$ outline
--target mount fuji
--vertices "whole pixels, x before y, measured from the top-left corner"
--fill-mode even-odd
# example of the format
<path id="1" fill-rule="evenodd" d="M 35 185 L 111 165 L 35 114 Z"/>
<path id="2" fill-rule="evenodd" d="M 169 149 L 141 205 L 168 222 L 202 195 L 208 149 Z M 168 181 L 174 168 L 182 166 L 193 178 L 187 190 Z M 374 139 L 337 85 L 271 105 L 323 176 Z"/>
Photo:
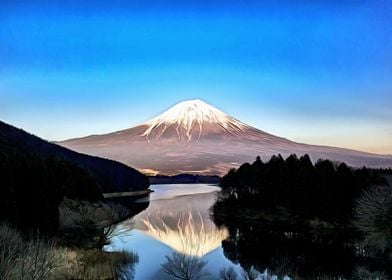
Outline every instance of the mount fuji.
<path id="1" fill-rule="evenodd" d="M 189 100 L 177 104 L 162 114 L 140 125 L 127 129 L 103 135 L 93 135 L 81 138 L 66 140 L 58 144 L 79 152 L 107 158 L 119 161 L 134 167 L 147 174 L 153 175 L 157 174 L 170 175 L 185 173 L 208 175 L 222 175 L 230 169 L 237 167 L 244 162 L 252 161 L 258 155 L 265 159 L 275 154 L 281 154 L 285 157 L 293 153 L 300 155 L 308 153 L 312 159 L 326 158 L 336 161 L 343 161 L 350 165 L 359 167 L 365 165 L 371 167 L 392 167 L 392 156 L 374 154 L 347 149 L 298 143 L 281 137 L 275 136 L 248 125 L 226 114 L 212 106 L 200 100 Z"/>

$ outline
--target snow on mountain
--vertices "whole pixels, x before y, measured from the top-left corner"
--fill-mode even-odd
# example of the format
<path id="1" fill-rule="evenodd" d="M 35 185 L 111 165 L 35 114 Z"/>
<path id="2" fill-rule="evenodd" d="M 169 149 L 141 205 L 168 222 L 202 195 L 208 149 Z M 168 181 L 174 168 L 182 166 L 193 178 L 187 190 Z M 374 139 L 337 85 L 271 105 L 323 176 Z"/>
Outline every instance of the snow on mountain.
<path id="1" fill-rule="evenodd" d="M 127 129 L 103 135 L 95 135 L 64 141 L 59 144 L 76 151 L 119 161 L 151 174 L 159 174 L 171 175 L 181 173 L 187 173 L 211 175 L 217 174 L 221 175 L 245 162 L 253 161 L 258 154 L 265 160 L 275 154 L 280 154 L 287 156 L 293 153 L 300 155 L 308 153 L 314 161 L 320 158 L 326 158 L 337 161 L 343 161 L 352 166 L 361 166 L 366 165 L 376 167 L 392 166 L 392 157 L 333 147 L 310 145 L 295 142 L 265 132 L 245 124 L 200 100 L 190 100 L 179 103 L 160 115 L 140 125 Z"/>
<path id="2" fill-rule="evenodd" d="M 234 135 L 240 135 L 248 126 L 229 116 L 212 106 L 200 100 L 194 100 L 184 101 L 177 104 L 162 114 L 145 123 L 147 128 L 142 135 L 146 137 L 149 141 L 154 130 L 160 130 L 156 138 L 157 140 L 170 128 L 174 126 L 178 139 L 185 139 L 189 143 L 196 134 L 198 141 L 203 133 L 203 129 L 210 129 L 212 125 L 215 126 L 224 133 L 228 133 Z"/>

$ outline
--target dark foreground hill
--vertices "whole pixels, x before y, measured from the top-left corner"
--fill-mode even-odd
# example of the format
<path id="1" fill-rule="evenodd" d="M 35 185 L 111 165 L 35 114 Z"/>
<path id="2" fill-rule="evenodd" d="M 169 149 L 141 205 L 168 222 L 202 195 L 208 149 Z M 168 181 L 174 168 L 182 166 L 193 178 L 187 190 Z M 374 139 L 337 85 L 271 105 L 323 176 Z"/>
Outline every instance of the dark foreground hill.
<path id="1" fill-rule="evenodd" d="M 113 161 L 77 153 L 43 140 L 0 121 L 0 220 L 4 220 L 25 229 L 39 228 L 45 231 L 57 230 L 59 215 L 58 205 L 66 197 L 78 200 L 98 201 L 103 199 L 102 192 L 117 192 L 144 189 L 149 186 L 148 178 L 137 171 L 125 165 Z"/>
<path id="2" fill-rule="evenodd" d="M 124 164 L 115 161 L 87 155 L 72 151 L 68 149 L 41 139 L 22 130 L 9 125 L 0 121 L 0 141 L 1 149 L 14 150 L 23 153 L 33 154 L 41 158 L 45 158 L 52 157 L 70 162 L 82 168 L 86 169 L 97 182 L 104 193 L 111 192 L 115 192 L 139 190 L 148 188 L 149 184 L 148 178 L 136 170 Z"/>

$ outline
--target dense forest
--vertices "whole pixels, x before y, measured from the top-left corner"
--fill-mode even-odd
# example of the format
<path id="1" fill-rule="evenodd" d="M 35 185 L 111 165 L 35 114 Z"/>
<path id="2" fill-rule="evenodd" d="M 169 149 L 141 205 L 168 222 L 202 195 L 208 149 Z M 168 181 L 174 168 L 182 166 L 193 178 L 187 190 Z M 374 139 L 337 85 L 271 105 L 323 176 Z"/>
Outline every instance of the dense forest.
<path id="1" fill-rule="evenodd" d="M 271 211 L 282 211 L 294 218 L 308 219 L 317 218 L 330 222 L 347 223 L 351 217 L 355 199 L 359 197 L 362 192 L 373 185 L 388 185 L 386 179 L 378 174 L 382 171 L 376 171 L 368 168 L 352 169 L 344 163 L 335 163 L 328 160 L 320 160 L 313 164 L 309 156 L 305 155 L 299 158 L 294 154 L 285 159 L 280 155 L 272 157 L 266 164 L 258 157 L 252 164 L 246 163 L 239 167 L 238 170 L 232 169 L 223 177 L 220 184 L 223 190 L 224 198 L 228 206 L 232 202 L 238 206 L 242 204 L 249 208 L 263 209 Z"/>
<path id="2" fill-rule="evenodd" d="M 387 184 L 391 177 L 391 169 L 352 168 L 343 163 L 338 163 L 327 160 L 321 160 L 313 163 L 308 155 L 304 155 L 299 158 L 294 154 L 285 159 L 280 155 L 272 157 L 268 162 L 263 162 L 259 156 L 252 164 L 246 163 L 236 169 L 231 170 L 221 179 L 222 192 L 212 208 L 214 222 L 219 226 L 224 226 L 230 231 L 230 237 L 222 243 L 225 255 L 232 261 L 248 269 L 254 266 L 261 271 L 267 268 L 278 268 L 274 273 L 278 275 L 290 275 L 296 278 L 315 279 L 328 275 L 334 279 L 342 278 L 365 279 L 390 279 L 374 277 L 380 273 L 392 273 L 388 265 L 391 260 L 392 244 L 391 219 L 392 207 L 392 188 Z M 367 273 L 372 276 L 356 278 L 352 275 Z"/>

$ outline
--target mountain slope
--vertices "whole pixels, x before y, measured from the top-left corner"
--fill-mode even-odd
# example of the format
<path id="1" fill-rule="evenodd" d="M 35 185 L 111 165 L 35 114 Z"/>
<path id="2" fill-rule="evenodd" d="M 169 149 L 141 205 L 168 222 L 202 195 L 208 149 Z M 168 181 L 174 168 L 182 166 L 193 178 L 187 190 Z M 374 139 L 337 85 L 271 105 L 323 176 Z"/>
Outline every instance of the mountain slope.
<path id="1" fill-rule="evenodd" d="M 50 157 L 67 161 L 77 166 L 87 170 L 99 185 L 102 192 L 115 192 L 128 191 L 142 189 L 146 189 L 149 185 L 148 178 L 132 168 L 118 162 L 82 154 L 75 152 L 55 144 L 47 142 L 20 129 L 18 129 L 0 121 L 0 142 L 2 150 L 12 150 L 19 153 L 26 154 L 32 154 L 44 160 Z"/>
<path id="2" fill-rule="evenodd" d="M 237 167 L 240 163 L 253 160 L 257 154 L 266 157 L 279 153 L 285 156 L 294 153 L 301 155 L 308 152 L 314 161 L 320 158 L 327 158 L 338 161 L 343 161 L 354 166 L 366 165 L 376 167 L 392 166 L 392 157 L 339 148 L 303 144 L 294 142 L 287 139 L 275 136 L 245 124 L 200 100 L 192 100 L 179 103 L 160 115 L 136 127 L 104 135 L 96 135 L 64 141 L 59 144 L 74 150 L 85 153 L 114 159 L 133 166 L 146 173 L 170 175 L 181 173 L 189 173 L 210 175 L 217 174 L 223 174 L 230 168 Z"/>

